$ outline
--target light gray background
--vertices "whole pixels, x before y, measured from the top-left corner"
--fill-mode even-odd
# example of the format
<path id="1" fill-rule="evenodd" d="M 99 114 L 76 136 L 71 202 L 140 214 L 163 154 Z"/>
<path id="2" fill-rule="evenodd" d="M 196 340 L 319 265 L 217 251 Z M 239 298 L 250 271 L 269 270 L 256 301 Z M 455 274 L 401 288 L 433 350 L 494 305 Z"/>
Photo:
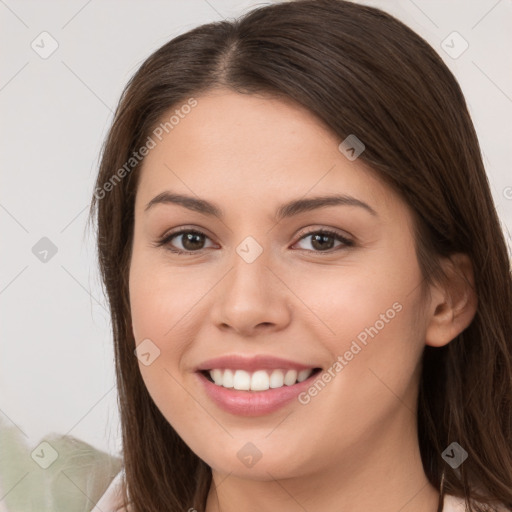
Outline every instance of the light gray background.
<path id="1" fill-rule="evenodd" d="M 230 0 L 152 1 L 41 1 L 0 0 L 0 70 L 1 152 L 0 225 L 2 241 L 2 261 L 0 268 L 1 345 L 0 350 L 0 419 L 17 424 L 33 448 L 49 431 L 72 435 L 113 454 L 119 454 L 120 444 L 109 317 L 99 283 L 92 232 L 84 230 L 97 167 L 99 151 L 123 87 L 145 58 L 171 38 L 202 23 L 237 16 L 264 2 Z M 509 242 L 512 223 L 512 155 L 510 133 L 512 117 L 512 78 L 510 52 L 512 45 L 512 0 L 414 0 L 386 1 L 359 2 L 379 7 L 397 16 L 434 46 L 460 81 L 478 133 L 495 202 Z M 32 248 L 42 237 L 49 237 L 59 251 L 44 264 L 32 253 Z M 45 30 L 58 42 L 58 49 L 45 60 L 30 47 L 33 41 L 48 50 L 50 40 L 40 41 Z M 456 30 L 470 45 L 458 58 L 451 58 L 442 47 L 442 41 L 459 51 L 461 42 L 447 37 Z"/>

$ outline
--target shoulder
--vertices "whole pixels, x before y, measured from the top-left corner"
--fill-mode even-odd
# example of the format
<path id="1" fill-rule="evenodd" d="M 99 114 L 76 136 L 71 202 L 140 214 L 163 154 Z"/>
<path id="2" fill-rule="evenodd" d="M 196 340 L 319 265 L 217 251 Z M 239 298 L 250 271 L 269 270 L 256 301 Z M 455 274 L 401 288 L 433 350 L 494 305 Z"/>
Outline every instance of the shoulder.
<path id="1" fill-rule="evenodd" d="M 450 495 L 445 495 L 444 499 L 443 508 L 443 512 L 466 512 L 465 502 L 464 498 L 457 497 Z M 498 505 L 491 509 L 492 511 L 497 512 L 510 512 L 510 509 L 506 508 L 502 505 Z"/>
<path id="2" fill-rule="evenodd" d="M 466 508 L 465 507 L 465 499 L 461 498 L 450 495 L 445 495 L 443 505 L 443 512 L 465 512 Z"/>
<path id="3" fill-rule="evenodd" d="M 124 470 L 122 469 L 111 482 L 104 494 L 101 497 L 91 512 L 130 512 L 130 507 L 126 508 L 123 505 L 122 487 L 124 478 Z"/>

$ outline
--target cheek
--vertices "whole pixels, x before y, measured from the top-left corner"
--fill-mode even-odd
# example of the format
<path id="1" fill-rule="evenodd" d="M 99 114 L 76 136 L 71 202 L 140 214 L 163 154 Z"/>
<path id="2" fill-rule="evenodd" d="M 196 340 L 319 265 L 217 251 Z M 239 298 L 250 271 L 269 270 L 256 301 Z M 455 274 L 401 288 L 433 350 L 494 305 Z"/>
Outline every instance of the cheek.
<path id="1" fill-rule="evenodd" d="M 413 255 L 408 258 L 390 253 L 389 257 L 380 253 L 380 257 L 361 266 L 351 265 L 329 269 L 294 280 L 294 292 L 307 304 L 308 309 L 301 307 L 305 314 L 301 315 L 302 329 L 310 334 L 305 337 L 320 343 L 330 354 L 333 379 L 333 384 L 330 388 L 334 395 L 340 396 L 345 404 L 352 403 L 354 414 L 361 415 L 360 403 L 374 404 L 376 408 L 386 403 L 386 392 L 393 401 L 389 388 L 403 396 L 409 387 L 424 346 L 424 328 L 417 320 L 421 305 L 418 285 L 422 280 Z"/>
<path id="2" fill-rule="evenodd" d="M 132 320 L 134 336 L 137 343 L 139 343 L 145 338 L 159 337 L 173 326 L 171 323 L 172 319 L 168 314 L 171 309 L 168 304 L 177 303 L 173 299 L 174 293 L 166 287 L 164 288 L 158 281 L 153 279 L 151 273 L 144 273 L 144 278 L 139 278 L 137 273 L 130 280 L 130 300 Z"/>
<path id="3" fill-rule="evenodd" d="M 300 289 L 294 288 L 316 315 L 307 314 L 303 319 L 306 336 L 328 351 L 331 361 L 327 361 L 323 382 L 311 386 L 302 398 L 304 421 L 313 416 L 317 424 L 331 426 L 318 432 L 318 443 L 322 443 L 322 436 L 333 438 L 332 445 L 338 446 L 341 453 L 357 439 L 374 437 L 381 425 L 402 410 L 406 415 L 415 408 L 416 394 L 414 383 L 418 362 L 421 358 L 423 348 L 421 330 L 416 321 L 418 309 L 421 305 L 417 291 L 413 293 L 411 284 L 418 276 L 413 272 L 399 276 L 389 267 L 387 272 L 352 273 L 347 270 L 346 275 L 317 277 L 294 281 Z"/>
<path id="4" fill-rule="evenodd" d="M 173 330 L 178 328 L 196 301 L 205 293 L 195 276 L 190 274 L 190 269 L 164 266 L 162 262 L 150 254 L 144 254 L 141 250 L 141 254 L 135 254 L 130 268 L 129 291 L 133 328 L 135 339 L 138 343 L 145 338 L 154 338 L 159 341 L 173 336 Z"/>
<path id="5" fill-rule="evenodd" d="M 189 307 L 182 301 L 185 295 L 174 274 L 163 272 L 161 268 L 142 258 L 135 256 L 132 261 L 129 284 L 131 312 L 134 338 L 137 346 L 146 347 L 151 356 L 150 364 L 144 364 L 143 358 L 139 356 L 139 369 L 145 385 L 151 397 L 166 419 L 173 425 L 184 409 L 192 413 L 189 395 L 183 391 L 183 387 L 179 383 L 179 362 L 184 349 L 183 344 L 187 336 L 179 329 Z M 145 347 L 140 353 L 147 352 Z"/>
<path id="6" fill-rule="evenodd" d="M 294 283 L 293 291 L 306 307 L 298 303 L 300 321 L 313 326 L 317 332 L 322 332 L 323 341 L 329 340 L 330 349 L 344 349 L 345 340 L 359 338 L 364 344 L 365 336 L 369 338 L 368 330 L 374 332 L 373 326 L 380 332 L 390 331 L 390 325 L 405 327 L 401 321 L 405 315 L 402 312 L 411 299 L 410 284 L 416 279 L 414 275 L 399 274 L 393 267 L 378 267 L 376 263 L 368 266 L 372 270 L 367 270 L 353 266 L 330 268 L 315 273 L 311 272 L 299 278 L 291 274 L 287 277 L 288 281 Z"/>
<path id="7" fill-rule="evenodd" d="M 180 400 L 186 401 L 186 397 L 177 381 L 181 379 L 181 373 L 190 369 L 182 367 L 182 359 L 196 336 L 193 332 L 201 322 L 199 303 L 211 287 L 212 279 L 186 268 L 180 268 L 163 265 L 161 261 L 155 261 L 151 254 L 145 254 L 141 251 L 133 257 L 130 269 L 129 288 L 133 332 L 136 345 L 147 344 L 151 352 L 157 354 L 150 365 L 145 365 L 139 356 L 139 368 L 148 390 L 157 404 L 165 404 L 169 402 L 169 395 L 173 396 L 172 406 L 177 407 Z"/>

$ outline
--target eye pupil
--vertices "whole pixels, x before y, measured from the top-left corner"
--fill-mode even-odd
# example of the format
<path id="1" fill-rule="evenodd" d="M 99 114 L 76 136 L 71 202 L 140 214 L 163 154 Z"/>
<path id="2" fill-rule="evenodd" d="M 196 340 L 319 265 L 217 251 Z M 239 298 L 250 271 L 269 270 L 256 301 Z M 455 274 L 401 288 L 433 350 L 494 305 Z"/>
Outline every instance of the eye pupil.
<path id="1" fill-rule="evenodd" d="M 202 239 L 202 235 L 198 233 L 188 233 L 182 235 L 182 239 L 183 247 L 187 250 L 202 249 L 201 245 L 205 242 L 197 239 Z"/>
<path id="2" fill-rule="evenodd" d="M 316 248 L 323 249 L 330 249 L 333 247 L 334 243 L 332 235 L 326 234 L 314 234 L 316 235 L 312 235 L 312 246 Z M 329 243 L 325 244 L 325 242 L 330 239 L 332 243 Z M 320 245 L 317 247 L 316 243 Z"/>

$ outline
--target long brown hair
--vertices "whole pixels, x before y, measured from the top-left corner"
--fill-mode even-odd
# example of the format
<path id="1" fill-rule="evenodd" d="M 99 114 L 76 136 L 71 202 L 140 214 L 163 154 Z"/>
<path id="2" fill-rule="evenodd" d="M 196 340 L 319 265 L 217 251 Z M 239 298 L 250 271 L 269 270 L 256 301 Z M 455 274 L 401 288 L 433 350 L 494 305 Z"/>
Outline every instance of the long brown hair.
<path id="1" fill-rule="evenodd" d="M 131 323 L 128 282 L 134 221 L 134 203 L 140 166 L 133 156 L 168 112 L 214 87 L 227 87 L 241 93 L 264 93 L 292 100 L 310 110 L 342 140 L 355 133 L 367 146 L 360 158 L 399 192 L 414 213 L 416 250 L 425 285 L 444 278 L 438 260 L 460 252 L 468 255 L 473 265 L 478 307 L 471 325 L 443 348 L 425 347 L 418 402 L 418 430 L 424 471 L 432 485 L 441 489 L 440 508 L 444 493 L 466 498 L 469 511 L 485 510 L 472 500 L 491 505 L 499 501 L 512 508 L 512 281 L 506 244 L 494 206 L 476 135 L 461 89 L 442 59 L 423 39 L 398 20 L 381 10 L 340 0 L 300 0 L 256 8 L 237 20 L 209 23 L 178 36 L 153 53 L 141 66 L 124 89 L 105 143 L 89 216 L 97 215 L 97 243 L 100 269 L 111 309 L 125 471 L 125 500 L 135 512 L 194 509 L 203 512 L 212 478 L 210 469 L 180 438 L 152 401 L 139 372 Z M 442 453 L 454 440 L 468 452 L 468 459 L 455 471 L 443 460 Z"/>

